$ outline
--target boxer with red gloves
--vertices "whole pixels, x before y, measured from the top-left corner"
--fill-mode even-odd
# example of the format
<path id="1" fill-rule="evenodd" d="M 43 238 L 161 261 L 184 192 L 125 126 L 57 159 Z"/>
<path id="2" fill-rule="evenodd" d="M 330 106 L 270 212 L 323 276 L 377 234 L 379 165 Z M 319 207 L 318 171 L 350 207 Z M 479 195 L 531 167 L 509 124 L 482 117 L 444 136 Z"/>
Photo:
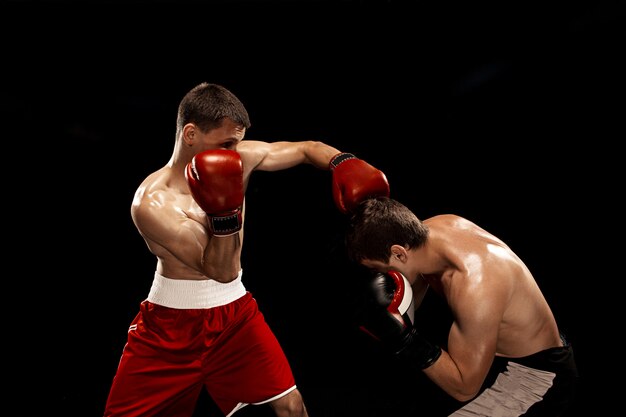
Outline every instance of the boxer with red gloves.
<path id="1" fill-rule="evenodd" d="M 355 157 L 353 154 L 343 152 L 335 155 L 329 163 L 329 167 L 332 172 L 333 188 L 333 195 L 335 203 L 341 212 L 348 215 L 359 203 L 368 198 L 381 196 L 388 197 L 390 193 L 389 183 L 384 173 L 361 159 Z"/>
<path id="2" fill-rule="evenodd" d="M 414 325 L 414 304 L 413 293 L 410 283 L 400 272 L 391 270 L 386 273 L 379 273 L 375 275 L 368 287 L 370 291 L 369 302 L 363 313 L 362 330 L 380 342 L 408 366 L 417 370 L 425 369 L 434 363 L 442 353 L 441 348 L 431 343 L 418 333 Z"/>
<path id="3" fill-rule="evenodd" d="M 217 149 L 204 151 L 194 156 L 192 160 L 186 167 L 185 175 L 194 199 L 207 214 L 213 235 L 218 237 L 231 235 L 238 232 L 242 226 L 242 210 L 244 198 L 243 165 L 240 156 L 236 151 L 224 149 Z"/>
<path id="4" fill-rule="evenodd" d="M 309 417 L 286 355 L 251 293 L 244 284 L 242 263 L 245 190 L 253 172 L 283 170 L 303 164 L 333 171 L 333 194 L 341 210 L 346 212 L 370 195 L 388 194 L 388 185 L 383 174 L 368 164 L 325 143 L 313 140 L 269 142 L 243 139 L 251 124 L 246 108 L 234 94 L 218 84 L 201 83 L 190 90 L 179 102 L 174 146 L 170 159 L 157 170 L 148 174 L 137 188 L 131 207 L 131 216 L 136 227 L 156 261 L 153 281 L 149 293 L 129 327 L 127 340 L 105 405 L 104 417 L 135 417 L 163 415 L 192 415 L 201 390 L 205 389 L 224 416 L 230 416 L 243 407 L 252 404 L 268 404 L 278 417 Z"/>

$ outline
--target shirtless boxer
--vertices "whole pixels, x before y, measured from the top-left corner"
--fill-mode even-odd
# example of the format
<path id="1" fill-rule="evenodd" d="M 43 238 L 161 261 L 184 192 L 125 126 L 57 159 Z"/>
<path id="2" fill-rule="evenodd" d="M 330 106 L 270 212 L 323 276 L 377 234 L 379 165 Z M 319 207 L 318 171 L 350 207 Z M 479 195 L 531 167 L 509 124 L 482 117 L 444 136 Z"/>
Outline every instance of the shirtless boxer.
<path id="1" fill-rule="evenodd" d="M 245 215 L 244 193 L 252 172 L 256 170 L 277 171 L 305 163 L 332 172 L 332 195 L 339 209 L 345 212 L 370 195 L 389 195 L 389 186 L 383 173 L 362 160 L 318 141 L 270 142 L 242 140 L 251 123 L 245 107 L 231 92 L 219 85 L 202 83 L 190 90 L 179 103 L 173 154 L 164 166 L 148 176 L 137 189 L 131 208 L 132 219 L 157 262 L 152 285 L 129 329 L 128 338 L 105 405 L 104 417 L 166 416 L 171 417 L 188 417 L 193 415 L 199 394 L 204 387 L 224 414 L 230 416 L 248 404 L 269 404 L 278 417 L 307 417 L 307 411 L 286 357 L 250 292 L 243 286 L 241 260 Z"/>
<path id="2" fill-rule="evenodd" d="M 578 376 L 572 347 L 559 330 L 553 313 L 531 273 L 522 260 L 501 240 L 467 219 L 452 214 L 440 215 L 421 221 L 405 206 L 393 199 L 383 197 L 366 200 L 355 208 L 346 235 L 348 257 L 375 273 L 371 299 L 375 300 L 367 310 L 363 320 L 363 329 L 379 340 L 395 354 L 400 361 L 411 369 L 421 371 L 449 395 L 464 404 L 451 416 L 511 417 L 516 416 L 562 416 L 571 404 Z M 429 287 L 446 300 L 453 317 L 445 350 L 430 342 L 420 333 L 404 311 L 399 312 L 397 299 L 409 294 L 416 309 L 420 305 Z"/>

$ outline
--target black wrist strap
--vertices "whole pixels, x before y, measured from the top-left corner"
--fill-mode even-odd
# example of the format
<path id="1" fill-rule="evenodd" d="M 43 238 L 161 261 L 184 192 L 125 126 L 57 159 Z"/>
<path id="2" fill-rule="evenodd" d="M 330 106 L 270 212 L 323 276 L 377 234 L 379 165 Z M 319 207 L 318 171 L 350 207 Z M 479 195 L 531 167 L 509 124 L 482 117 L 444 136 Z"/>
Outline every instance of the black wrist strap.
<path id="1" fill-rule="evenodd" d="M 241 211 L 237 210 L 236 212 L 230 214 L 218 216 L 217 215 L 209 216 L 210 225 L 214 235 L 219 237 L 220 236 L 228 236 L 237 233 L 241 229 L 242 225 Z"/>
<path id="2" fill-rule="evenodd" d="M 396 351 L 397 357 L 405 363 L 414 369 L 421 370 L 425 369 L 432 365 L 440 356 L 443 350 L 438 346 L 433 344 L 417 332 L 416 328 L 412 328 L 404 339 L 406 341 Z"/>
<path id="3" fill-rule="evenodd" d="M 353 154 L 349 153 L 339 153 L 332 158 L 330 162 L 330 169 L 332 170 L 334 169 L 343 162 L 349 159 L 353 159 L 356 158 Z"/>

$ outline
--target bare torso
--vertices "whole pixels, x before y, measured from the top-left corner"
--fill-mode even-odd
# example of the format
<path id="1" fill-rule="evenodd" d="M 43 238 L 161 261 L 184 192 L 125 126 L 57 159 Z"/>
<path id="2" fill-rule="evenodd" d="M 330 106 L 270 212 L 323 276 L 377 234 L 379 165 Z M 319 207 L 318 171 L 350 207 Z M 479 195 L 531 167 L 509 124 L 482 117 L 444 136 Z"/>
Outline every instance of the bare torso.
<path id="1" fill-rule="evenodd" d="M 430 229 L 429 246 L 446 259 L 448 265 L 442 274 L 424 276 L 433 289 L 445 297 L 454 315 L 456 328 L 450 335 L 454 338 L 458 329 L 460 335 L 471 340 L 476 337 L 493 337 L 496 355 L 511 357 L 522 357 L 544 349 L 561 345 L 558 328 L 551 310 L 531 273 L 519 257 L 502 241 L 471 222 L 457 216 L 441 215 L 429 219 L 424 222 Z"/>
<path id="2" fill-rule="evenodd" d="M 150 250 L 157 258 L 156 271 L 167 278 L 199 280 L 213 279 L 220 282 L 229 282 L 236 279 L 241 269 L 241 261 L 244 227 L 235 235 L 223 237 L 214 237 L 209 230 L 207 216 L 194 200 L 191 194 L 184 174 L 186 165 L 194 154 L 179 143 L 172 158 L 167 165 L 151 174 L 141 183 L 136 192 L 131 207 L 131 213 L 134 223 Z M 225 122 L 223 126 L 205 135 L 216 143 L 223 140 L 239 153 L 243 166 L 244 194 L 252 172 L 256 170 L 273 171 L 285 169 L 304 163 L 311 164 L 319 168 L 326 169 L 331 158 L 338 153 L 337 149 L 317 141 L 287 142 L 235 141 L 230 138 L 243 136 L 232 122 Z M 245 202 L 242 215 L 245 220 Z M 187 158 L 180 157 L 186 152 Z"/>
<path id="3" fill-rule="evenodd" d="M 180 257 L 185 253 L 192 255 L 194 251 L 200 252 L 208 245 L 212 244 L 216 260 L 216 270 L 220 263 L 235 264 L 234 270 L 241 269 L 240 259 L 243 241 L 243 227 L 238 233 L 238 239 L 214 237 L 208 233 L 208 220 L 206 214 L 193 199 L 181 170 L 177 171 L 169 165 L 167 165 L 148 176 L 137 188 L 131 208 L 131 215 L 138 230 L 144 239 L 149 249 L 157 258 L 156 271 L 163 276 L 173 279 L 186 279 L 197 280 L 214 279 L 225 282 L 235 279 L 238 275 L 232 274 L 225 278 L 210 277 L 189 266 L 189 261 Z M 251 171 L 244 168 L 244 184 L 247 186 Z M 245 208 L 241 216 L 245 218 Z M 202 259 L 201 255 L 194 256 Z"/>

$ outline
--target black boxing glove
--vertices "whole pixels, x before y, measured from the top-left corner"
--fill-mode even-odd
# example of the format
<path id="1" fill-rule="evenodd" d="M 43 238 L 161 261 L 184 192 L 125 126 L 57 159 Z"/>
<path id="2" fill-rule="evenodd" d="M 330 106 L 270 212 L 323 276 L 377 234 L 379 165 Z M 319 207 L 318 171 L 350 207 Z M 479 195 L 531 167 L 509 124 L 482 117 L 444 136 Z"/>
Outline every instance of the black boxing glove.
<path id="1" fill-rule="evenodd" d="M 380 342 L 403 362 L 415 369 L 422 370 L 433 364 L 441 354 L 441 348 L 431 343 L 418 332 L 414 326 L 414 302 L 412 290 L 409 282 L 402 274 L 396 271 L 390 271 L 385 274 L 377 274 L 372 280 L 368 289 L 371 291 L 368 305 L 365 309 L 360 328 L 365 332 Z"/>

